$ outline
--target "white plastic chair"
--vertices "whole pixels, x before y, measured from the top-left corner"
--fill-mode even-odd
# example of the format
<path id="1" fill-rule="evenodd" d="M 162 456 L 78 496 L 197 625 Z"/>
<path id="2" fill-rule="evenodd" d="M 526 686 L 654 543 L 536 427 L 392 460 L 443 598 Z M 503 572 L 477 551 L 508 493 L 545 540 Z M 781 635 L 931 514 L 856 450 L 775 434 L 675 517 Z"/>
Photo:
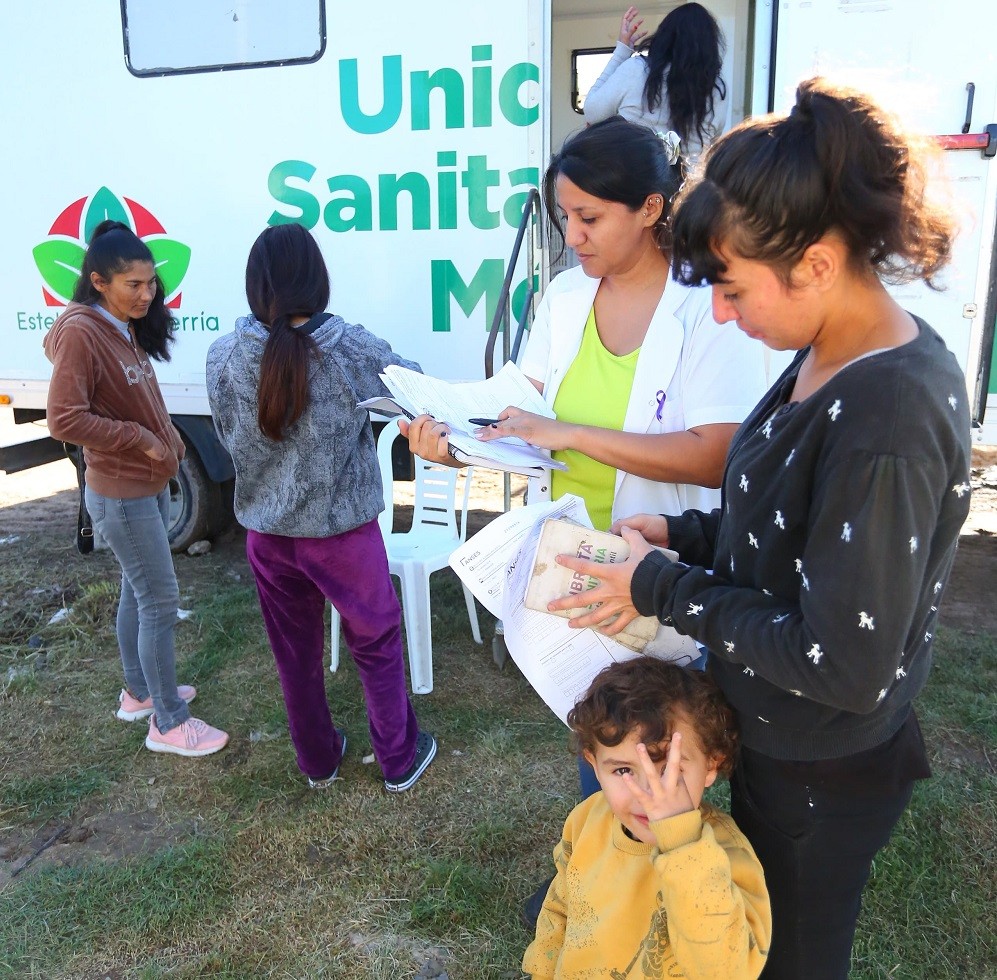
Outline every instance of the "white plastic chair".
<path id="1" fill-rule="evenodd" d="M 397 419 L 392 419 L 382 430 L 377 441 L 377 452 L 383 488 L 385 507 L 378 520 L 385 543 L 390 573 L 401 578 L 402 606 L 413 694 L 429 694 L 433 689 L 432 644 L 430 602 L 430 574 L 448 566 L 450 554 L 465 540 L 469 495 L 474 467 L 465 468 L 460 522 L 456 517 L 456 488 L 460 471 L 456 468 L 437 465 L 415 457 L 415 496 L 412 529 L 406 532 L 393 533 L 393 480 L 391 447 L 399 432 Z M 340 617 L 334 606 L 331 618 L 331 671 L 338 670 Z M 474 597 L 465 585 L 463 589 L 473 638 L 478 645 L 482 643 Z"/>

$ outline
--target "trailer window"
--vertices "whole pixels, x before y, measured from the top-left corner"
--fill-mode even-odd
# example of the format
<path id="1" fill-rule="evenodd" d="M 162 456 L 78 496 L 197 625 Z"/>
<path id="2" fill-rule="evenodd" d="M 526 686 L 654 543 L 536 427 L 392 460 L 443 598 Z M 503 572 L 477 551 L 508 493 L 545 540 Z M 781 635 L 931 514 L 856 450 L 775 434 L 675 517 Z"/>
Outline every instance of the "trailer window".
<path id="1" fill-rule="evenodd" d="M 581 114 L 583 110 L 585 99 L 592 85 L 599 77 L 613 54 L 614 48 L 587 48 L 573 50 L 571 64 L 571 91 L 572 107 L 575 112 Z"/>
<path id="2" fill-rule="evenodd" d="M 169 0 L 121 0 L 122 24 L 126 62 L 130 71 L 137 76 L 157 76 L 313 62 L 323 55 L 326 37 L 324 0 Z"/>

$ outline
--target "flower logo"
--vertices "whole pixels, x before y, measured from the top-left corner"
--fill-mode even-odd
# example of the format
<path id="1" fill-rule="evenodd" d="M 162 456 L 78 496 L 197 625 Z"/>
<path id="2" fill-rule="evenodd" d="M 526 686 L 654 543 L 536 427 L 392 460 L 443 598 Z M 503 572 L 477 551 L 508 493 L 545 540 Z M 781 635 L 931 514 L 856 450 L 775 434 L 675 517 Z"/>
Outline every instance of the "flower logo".
<path id="1" fill-rule="evenodd" d="M 67 207 L 56 219 L 49 231 L 49 238 L 35 247 L 32 252 L 36 265 L 45 284 L 42 291 L 47 306 L 64 306 L 69 302 L 81 271 L 87 242 L 96 226 L 106 219 L 118 220 L 127 225 L 144 241 L 153 254 L 156 271 L 162 283 L 168 307 L 174 310 L 180 306 L 181 296 L 179 289 L 190 263 L 191 250 L 188 245 L 168 237 L 160 222 L 147 209 L 127 198 L 120 199 L 106 187 L 101 187 L 90 199 L 82 198 Z"/>

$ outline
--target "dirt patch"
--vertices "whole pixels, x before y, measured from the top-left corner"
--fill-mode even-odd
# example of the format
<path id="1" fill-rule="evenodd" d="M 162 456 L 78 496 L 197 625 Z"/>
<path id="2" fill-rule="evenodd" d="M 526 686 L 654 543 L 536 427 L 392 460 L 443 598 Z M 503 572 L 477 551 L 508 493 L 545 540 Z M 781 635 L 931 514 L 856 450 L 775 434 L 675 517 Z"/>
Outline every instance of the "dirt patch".
<path id="1" fill-rule="evenodd" d="M 961 535 L 956 559 L 939 614 L 940 622 L 945 626 L 972 634 L 985 633 L 997 636 L 997 605 L 994 601 L 994 592 L 997 585 L 997 447 L 976 447 L 973 453 L 971 511 Z"/>
<path id="2" fill-rule="evenodd" d="M 932 766 L 940 765 L 958 771 L 986 772 L 997 776 L 997 759 L 983 742 L 971 738 L 964 733 L 958 733 L 939 729 L 934 732 L 931 743 Z"/>
<path id="3" fill-rule="evenodd" d="M 994 592 L 997 585 L 997 537 L 991 534 L 969 533 L 961 536 L 956 559 L 939 614 L 939 620 L 942 625 L 972 634 L 985 633 L 997 636 L 997 604 L 994 600 Z"/>
<path id="4" fill-rule="evenodd" d="M 189 837 L 197 831 L 196 822 L 188 821 L 178 824 L 170 824 L 162 820 L 153 809 L 138 813 L 101 811 L 91 814 L 82 812 L 60 821 L 50 821 L 34 831 L 23 825 L 0 846 L 0 890 L 12 879 L 46 868 L 75 867 L 100 862 L 114 862 L 120 859 L 153 853 Z"/>

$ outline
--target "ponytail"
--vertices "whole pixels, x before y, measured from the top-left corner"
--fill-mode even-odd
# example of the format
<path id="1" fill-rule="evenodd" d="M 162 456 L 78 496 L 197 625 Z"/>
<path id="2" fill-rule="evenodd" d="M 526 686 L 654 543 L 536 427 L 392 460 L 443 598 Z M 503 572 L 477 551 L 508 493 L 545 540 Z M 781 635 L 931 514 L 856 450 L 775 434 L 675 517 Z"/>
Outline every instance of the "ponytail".
<path id="1" fill-rule="evenodd" d="M 258 422 L 261 432 L 273 441 L 281 441 L 287 431 L 303 414 L 309 403 L 308 373 L 311 359 L 317 355 L 317 347 L 309 335 L 303 334 L 290 325 L 289 316 L 279 315 L 269 327 L 269 335 L 261 362 L 258 395 Z"/>
<path id="2" fill-rule="evenodd" d="M 328 305 L 330 290 L 328 273 L 319 248 L 311 234 L 300 224 L 287 224 L 267 228 L 257 239 L 250 252 L 246 274 L 246 290 L 250 308 L 258 321 L 267 327 L 269 334 L 261 361 L 258 394 L 258 423 L 262 434 L 275 441 L 281 441 L 289 428 L 301 418 L 309 404 L 309 373 L 312 360 L 320 355 L 312 336 L 300 332 L 291 325 L 292 319 L 321 312 Z"/>
<path id="3" fill-rule="evenodd" d="M 673 240 L 677 276 L 686 283 L 716 282 L 725 269 L 715 250 L 724 241 L 740 256 L 769 264 L 788 285 L 790 272 L 809 246 L 831 231 L 841 235 L 857 268 L 872 271 L 884 281 L 896 284 L 922 279 L 930 288 L 938 288 L 936 278 L 950 258 L 955 228 L 950 214 L 927 198 L 927 145 L 904 133 L 898 124 L 866 96 L 816 78 L 799 85 L 795 105 L 787 117 L 770 116 L 744 123 L 720 139 L 707 155 L 704 171 L 684 188 L 674 207 Z"/>

